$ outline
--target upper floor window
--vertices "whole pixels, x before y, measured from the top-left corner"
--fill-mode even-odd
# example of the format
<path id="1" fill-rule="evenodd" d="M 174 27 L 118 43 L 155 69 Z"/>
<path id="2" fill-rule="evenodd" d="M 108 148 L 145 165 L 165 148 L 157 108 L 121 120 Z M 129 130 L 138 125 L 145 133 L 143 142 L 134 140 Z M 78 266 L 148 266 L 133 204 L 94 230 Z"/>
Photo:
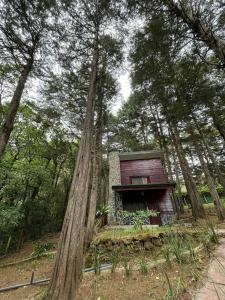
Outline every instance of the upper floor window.
<path id="1" fill-rule="evenodd" d="M 137 184 L 135 185 L 144 184 L 148 184 L 148 178 L 149 180 L 148 176 L 140 176 L 136 177 L 131 177 L 131 184 Z"/>

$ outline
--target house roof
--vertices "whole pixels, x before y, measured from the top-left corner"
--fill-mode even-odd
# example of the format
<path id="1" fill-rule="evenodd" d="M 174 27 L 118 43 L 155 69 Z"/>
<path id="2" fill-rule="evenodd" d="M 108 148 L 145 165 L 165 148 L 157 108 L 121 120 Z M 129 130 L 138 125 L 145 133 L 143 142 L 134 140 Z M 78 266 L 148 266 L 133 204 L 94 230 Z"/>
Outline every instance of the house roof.
<path id="1" fill-rule="evenodd" d="M 166 189 L 170 187 L 175 187 L 176 185 L 176 183 L 174 182 L 169 182 L 165 183 L 158 183 L 144 184 L 136 185 L 132 184 L 128 185 L 116 185 L 112 186 L 112 189 L 115 191 L 123 191 L 136 190 L 140 190 L 157 189 Z"/>
<path id="2" fill-rule="evenodd" d="M 129 152 L 125 152 L 119 153 L 119 155 L 120 161 L 131 160 L 144 159 L 159 158 L 163 158 L 164 152 L 160 150 L 156 150 L 158 151 L 145 151 Z"/>

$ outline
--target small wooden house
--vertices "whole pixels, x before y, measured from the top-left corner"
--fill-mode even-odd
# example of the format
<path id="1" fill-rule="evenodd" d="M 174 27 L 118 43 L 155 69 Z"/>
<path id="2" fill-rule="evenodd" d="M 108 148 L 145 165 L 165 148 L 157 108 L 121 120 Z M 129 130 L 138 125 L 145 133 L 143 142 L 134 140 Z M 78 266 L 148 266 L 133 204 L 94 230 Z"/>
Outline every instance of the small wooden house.
<path id="1" fill-rule="evenodd" d="M 111 152 L 109 159 L 109 199 L 108 203 L 109 207 L 109 223 L 114 224 L 127 224 L 127 220 L 123 219 L 121 211 L 132 211 L 152 209 L 158 212 L 158 216 L 149 218 L 145 224 L 164 225 L 171 224 L 175 216 L 175 209 L 171 197 L 171 190 L 175 187 L 175 182 L 169 182 L 163 165 L 163 151 L 143 151 L 141 152 L 126 152 L 128 153 Z"/>

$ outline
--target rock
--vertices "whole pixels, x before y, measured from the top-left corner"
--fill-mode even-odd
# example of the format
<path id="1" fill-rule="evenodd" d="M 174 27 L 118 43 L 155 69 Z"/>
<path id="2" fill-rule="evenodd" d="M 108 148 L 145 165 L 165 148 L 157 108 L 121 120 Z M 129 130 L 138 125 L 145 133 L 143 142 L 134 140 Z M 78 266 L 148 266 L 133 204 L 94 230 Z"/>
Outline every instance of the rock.
<path id="1" fill-rule="evenodd" d="M 146 241 L 145 243 L 144 241 L 144 246 L 145 250 L 151 250 L 155 247 L 154 246 L 150 241 Z"/>
<path id="2" fill-rule="evenodd" d="M 157 246 L 158 247 L 162 246 L 163 243 L 162 242 L 159 238 L 153 238 L 152 241 L 153 245 Z"/>

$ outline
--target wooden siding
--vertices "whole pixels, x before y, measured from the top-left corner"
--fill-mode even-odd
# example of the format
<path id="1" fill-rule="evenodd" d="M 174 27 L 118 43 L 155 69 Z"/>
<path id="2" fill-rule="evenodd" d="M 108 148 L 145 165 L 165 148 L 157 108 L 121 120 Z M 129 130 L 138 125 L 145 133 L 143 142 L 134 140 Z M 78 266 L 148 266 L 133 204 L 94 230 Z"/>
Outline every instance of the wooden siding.
<path id="1" fill-rule="evenodd" d="M 167 179 L 160 159 L 150 159 L 146 160 L 140 160 L 124 161 L 120 161 L 121 179 L 121 184 L 123 185 L 127 185 L 131 184 L 131 177 L 140 176 L 149 176 L 150 180 L 150 183 L 163 183 L 167 182 Z"/>

